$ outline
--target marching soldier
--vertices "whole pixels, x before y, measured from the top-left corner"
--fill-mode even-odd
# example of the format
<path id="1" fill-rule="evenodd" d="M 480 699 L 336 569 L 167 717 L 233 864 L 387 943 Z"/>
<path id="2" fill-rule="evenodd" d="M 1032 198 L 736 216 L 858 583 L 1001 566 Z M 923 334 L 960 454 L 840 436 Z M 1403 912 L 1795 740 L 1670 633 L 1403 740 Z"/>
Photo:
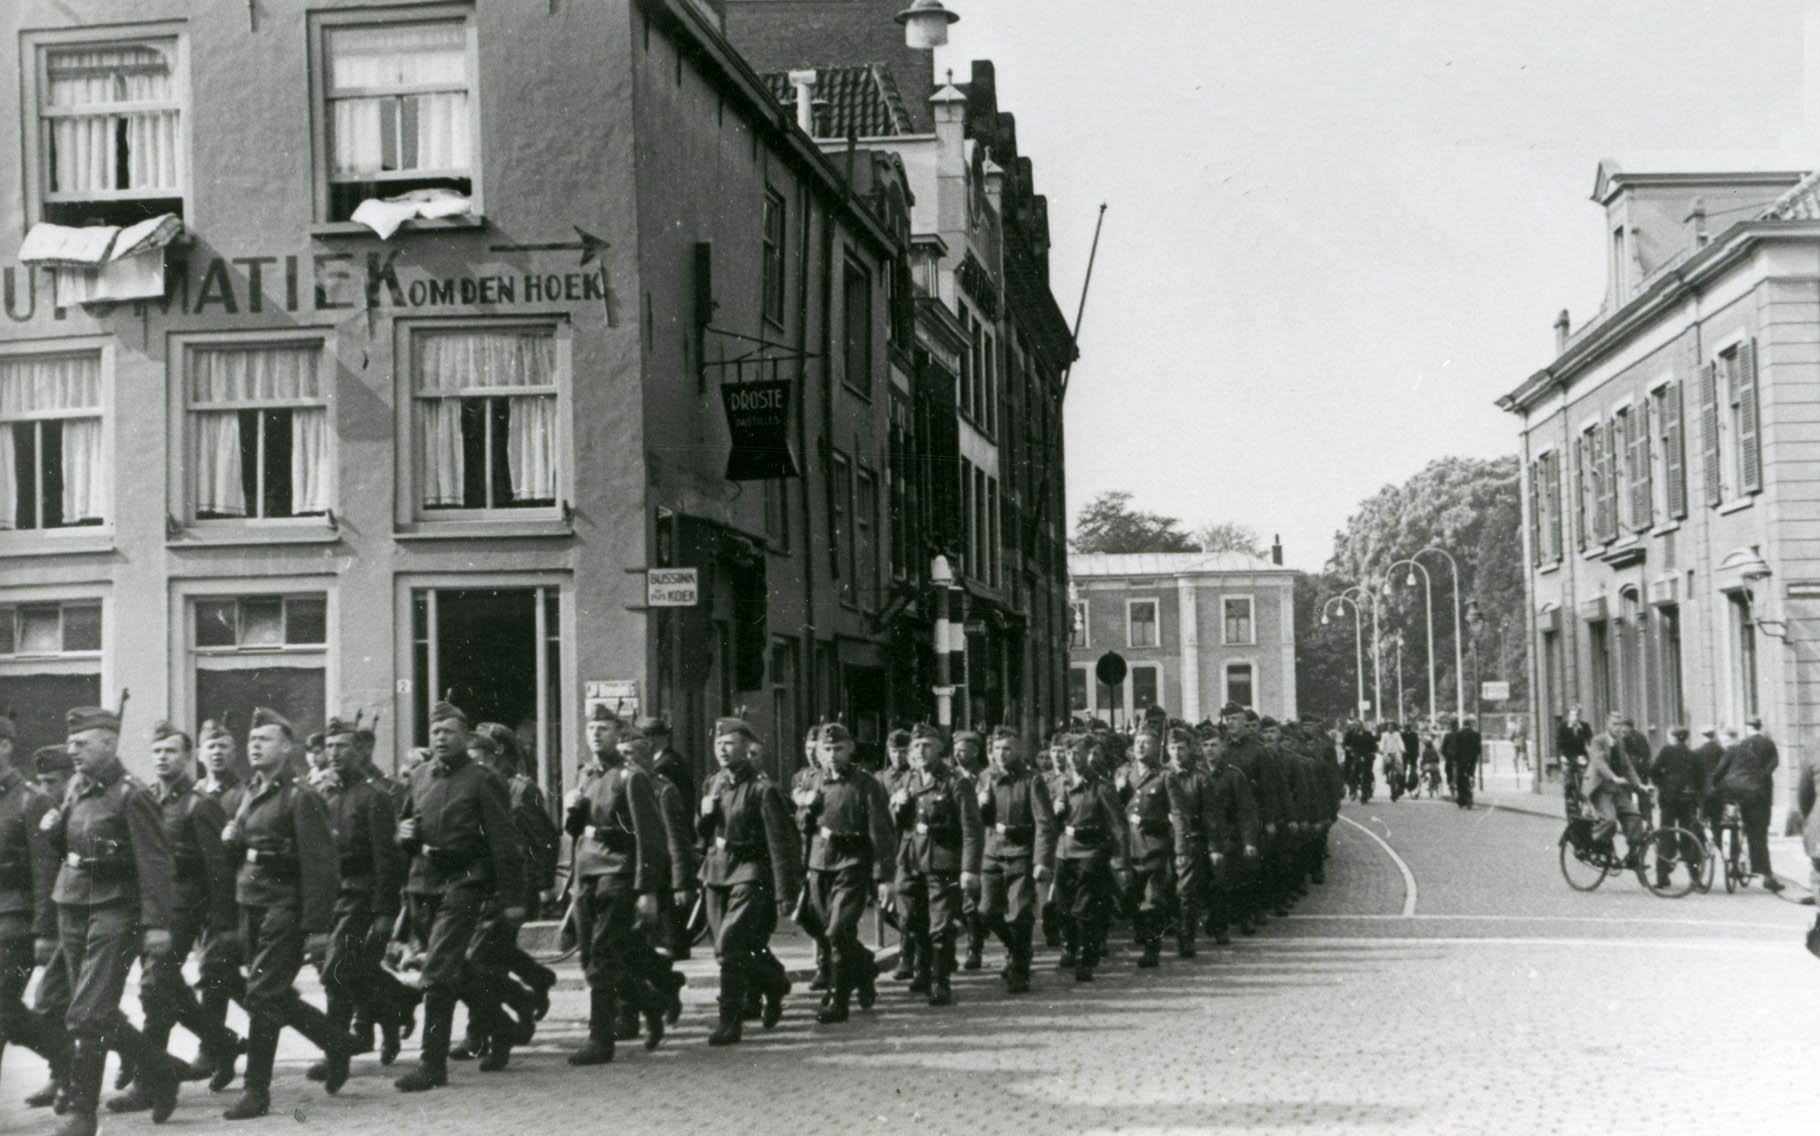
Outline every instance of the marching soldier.
<path id="1" fill-rule="evenodd" d="M 394 1082 L 401 1092 L 420 1092 L 446 1084 L 454 1005 L 460 999 L 491 1045 L 478 1068 L 491 1072 L 507 1066 L 513 1041 L 510 1021 L 502 1008 L 496 971 L 469 959 L 489 899 L 509 896 L 498 915 L 514 930 L 526 916 L 520 903 L 522 856 L 503 780 L 467 758 L 469 719 L 461 709 L 443 700 L 430 709 L 431 758 L 413 769 L 397 828 L 397 842 L 412 859 L 408 881 L 413 924 L 428 936 L 422 974 L 424 1011 L 420 1065 Z"/>
<path id="2" fill-rule="evenodd" d="M 238 1036 L 205 1011 L 183 979 L 182 968 L 191 951 L 205 934 L 230 938 L 235 935 L 234 875 L 220 843 L 226 819 L 217 801 L 197 790 L 190 737 L 167 721 L 159 721 L 152 730 L 153 770 L 158 780 L 152 791 L 159 806 L 174 869 L 170 952 L 158 957 L 148 956 L 141 961 L 141 1002 L 144 1012 L 144 1034 L 151 1045 L 165 1050 L 173 1024 L 181 1024 L 201 1042 L 198 1064 L 232 1064 L 241 1042 Z M 146 1111 L 154 1105 L 145 1083 L 138 1079 L 127 1093 L 107 1101 L 110 1112 Z"/>
<path id="3" fill-rule="evenodd" d="M 1204 752 L 1207 763 L 1206 784 L 1211 799 L 1208 820 L 1209 868 L 1207 926 L 1218 945 L 1230 944 L 1230 926 L 1237 920 L 1243 927 L 1247 915 L 1245 888 L 1246 875 L 1259 857 L 1260 821 L 1251 782 L 1229 756 L 1229 752 L 1216 736 L 1208 737 Z"/>
<path id="4" fill-rule="evenodd" d="M 648 772 L 669 782 L 676 789 L 686 819 L 692 802 L 699 798 L 689 760 L 671 745 L 672 729 L 662 717 L 647 716 L 635 724 L 650 744 L 652 751 Z M 691 958 L 690 922 L 693 909 L 693 902 L 688 906 L 674 904 L 669 907 L 669 946 L 672 959 L 679 961 Z"/>
<path id="5" fill-rule="evenodd" d="M 252 713 L 247 752 L 254 773 L 238 811 L 222 834 L 230 856 L 238 860 L 239 941 L 247 962 L 246 1006 L 251 1026 L 241 1096 L 223 1115 L 229 1120 L 248 1119 L 267 1114 L 275 1051 L 282 1029 L 289 1025 L 323 1052 L 329 1065 L 323 1085 L 335 1094 L 347 1079 L 350 1059 L 358 1047 L 355 1040 L 297 994 L 293 984 L 306 957 L 323 958 L 334 922 L 337 882 L 335 861 L 324 853 L 334 846 L 327 810 L 320 796 L 297 781 L 288 757 L 296 736 L 290 721 L 263 706 Z"/>
<path id="6" fill-rule="evenodd" d="M 1054 896 L 1063 924 L 1063 953 L 1057 963 L 1061 969 L 1073 968 L 1076 981 L 1092 981 L 1117 891 L 1130 878 L 1125 858 L 1126 826 L 1114 789 L 1099 773 L 1101 742 L 1092 734 L 1075 739 L 1068 753 L 1066 782 L 1053 804 L 1062 830 L 1058 841 Z"/>
<path id="7" fill-rule="evenodd" d="M 952 745 L 954 768 L 972 782 L 975 793 L 983 790 L 989 783 L 985 743 L 980 734 L 972 729 L 955 732 Z M 963 892 L 961 899 L 962 915 L 967 934 L 967 947 L 962 969 L 972 971 L 982 968 L 986 926 L 978 910 L 977 892 Z"/>
<path id="8" fill-rule="evenodd" d="M 244 1003 L 245 987 L 237 921 L 220 934 L 205 926 L 198 993 L 203 1014 L 209 1023 L 224 1027 L 229 1000 Z M 199 729 L 197 742 L 203 774 L 197 785 L 198 792 L 214 800 L 225 818 L 235 817 L 245 792 L 235 740 L 224 717 L 206 720 Z M 240 1047 L 217 1055 L 203 1050 L 189 1068 L 189 1078 L 208 1077 L 211 1092 L 223 1091 L 236 1076 L 235 1065 Z"/>
<path id="9" fill-rule="evenodd" d="M 59 1113 L 67 1111 L 71 1048 L 65 1024 L 71 997 L 70 977 L 57 938 L 57 913 L 54 898 L 51 902 L 52 939 L 48 959 L 40 964 L 40 977 L 31 1012 L 40 1038 L 50 1050 L 45 1054 L 49 1075 L 47 1082 L 23 1101 L 29 1109 L 56 1106 Z M 31 757 L 37 788 L 44 794 L 53 812 L 64 798 L 73 775 L 73 764 L 66 745 L 40 746 Z M 55 847 L 46 843 L 50 855 L 52 887 L 59 872 Z M 42 949 L 34 945 L 34 955 L 42 955 Z M 48 843 L 48 828 L 43 833 Z"/>
<path id="10" fill-rule="evenodd" d="M 819 748 L 824 771 L 819 791 L 818 824 L 808 859 L 810 894 L 819 925 L 825 929 L 831 956 L 831 982 L 817 1017 L 824 1024 L 846 1021 L 855 990 L 862 1009 L 870 1008 L 876 998 L 877 962 L 860 940 L 859 924 L 875 885 L 881 909 L 888 900 L 897 844 L 888 796 L 879 781 L 854 762 L 854 741 L 844 725 L 830 722 L 820 729 Z"/>
<path id="11" fill-rule="evenodd" d="M 1213 843 L 1211 837 L 1215 828 L 1214 799 L 1207 776 L 1198 768 L 1194 733 L 1184 725 L 1170 726 L 1165 747 L 1169 765 L 1162 778 L 1173 842 L 1177 945 L 1178 958 L 1196 958 L 1196 928 L 1205 908 Z"/>
<path id="12" fill-rule="evenodd" d="M 917 938 L 918 971 L 910 989 L 917 992 L 926 984 L 929 1005 L 941 1006 L 953 1003 L 950 979 L 956 925 L 961 921 L 961 894 L 979 888 L 982 836 L 975 781 L 949 766 L 941 753 L 939 733 L 929 726 L 918 726 L 912 733 L 912 749 L 921 748 L 924 767 L 900 813 L 912 835 L 899 854 L 897 892 L 901 916 Z"/>
<path id="13" fill-rule="evenodd" d="M 763 1025 L 771 1029 L 782 1015 L 781 1000 L 790 987 L 781 967 L 767 965 L 768 941 L 778 918 L 787 917 L 801 882 L 800 848 L 787 801 L 752 764 L 747 753 L 756 736 L 742 719 L 722 718 L 715 723 L 715 754 L 721 768 L 701 802 L 698 828 L 708 847 L 702 875 L 707 912 L 720 965 L 719 1024 L 708 1040 L 711 1046 L 731 1045 L 741 1041 L 747 987 L 759 988 L 764 995 Z"/>
<path id="14" fill-rule="evenodd" d="M 993 732 L 989 753 L 990 763 L 985 786 L 979 793 L 981 820 L 984 831 L 979 907 L 981 919 L 1006 947 L 1008 960 L 1000 975 L 1010 993 L 1024 993 L 1030 988 L 1037 887 L 1052 878 L 1057 820 L 1045 780 L 1024 764 L 1016 732 L 1002 725 Z"/>
<path id="15" fill-rule="evenodd" d="M 657 774 L 651 744 L 638 725 L 627 735 L 622 735 L 618 744 L 622 755 L 647 773 L 653 787 L 662 819 L 669 871 L 669 890 L 658 892 L 663 918 L 655 930 L 646 929 L 650 949 L 644 952 L 648 984 L 663 1001 L 665 1023 L 675 1026 L 681 1015 L 680 991 L 686 983 L 685 976 L 674 969 L 673 943 L 678 921 L 673 917 L 679 909 L 685 916 L 695 907 L 698 883 L 698 867 L 690 805 L 678 790 L 674 779 Z M 686 921 L 682 923 L 684 943 L 687 939 Z M 634 1016 L 632 1037 L 637 1036 Z M 621 1007 L 622 1025 L 626 1008 Z"/>
<path id="16" fill-rule="evenodd" d="M 115 1048 L 134 1069 L 152 1103 L 152 1119 L 160 1124 L 173 1112 L 185 1066 L 154 1047 L 120 1014 L 119 1003 L 136 950 L 155 960 L 171 950 L 172 872 L 170 852 L 158 806 L 147 788 L 124 771 L 117 754 L 120 716 L 104 708 L 84 707 L 67 712 L 68 742 L 77 772 L 60 808 L 47 813 L 44 820 L 54 850 L 64 857 L 52 895 L 58 909 L 60 952 L 70 980 L 70 998 L 65 1020 L 71 1044 L 67 1090 L 68 1115 L 57 1136 L 94 1136 L 107 1048 Z"/>
<path id="17" fill-rule="evenodd" d="M 1171 819 L 1171 803 L 1162 766 L 1160 740 L 1156 726 L 1147 720 L 1134 736 L 1132 763 L 1122 772 L 1121 803 L 1126 810 L 1127 832 L 1126 856 L 1133 879 L 1128 891 L 1132 901 L 1134 936 L 1142 952 L 1137 965 L 1145 969 L 1158 966 L 1162 939 L 1173 892 L 1172 870 L 1174 859 Z"/>
<path id="18" fill-rule="evenodd" d="M 14 727 L 11 717 L 0 716 L 0 1055 L 8 1042 L 36 1051 L 55 1071 L 62 1066 L 62 1030 L 42 1021 L 25 1006 L 23 997 L 34 967 L 48 966 L 54 956 L 57 928 L 52 894 L 58 873 L 57 859 L 43 820 L 55 805 L 16 760 Z"/>
<path id="19" fill-rule="evenodd" d="M 1039 764 L 1040 774 L 1052 802 L 1062 797 L 1065 792 L 1068 773 L 1068 752 L 1072 737 L 1066 730 L 1059 730 L 1050 736 L 1043 758 Z M 1062 931 L 1063 919 L 1055 902 L 1054 885 L 1044 891 L 1040 912 L 1040 919 L 1046 947 L 1057 948 L 1063 946 Z"/>
<path id="20" fill-rule="evenodd" d="M 807 861 L 818 820 L 821 784 L 825 774 L 819 747 L 822 724 L 817 724 L 808 731 L 804 744 L 804 765 L 792 774 L 790 797 L 799 838 L 803 863 Z M 806 890 L 797 899 L 791 914 L 800 929 L 814 940 L 816 972 L 809 985 L 810 990 L 824 992 L 832 986 L 832 955 L 825 928 L 818 922 L 816 908 L 809 902 Z"/>
<path id="21" fill-rule="evenodd" d="M 908 729 L 896 729 L 888 736 L 886 763 L 878 778 L 889 800 L 896 800 L 901 789 L 907 793 L 907 787 L 920 767 L 914 764 L 911 757 L 911 735 Z M 900 941 L 898 962 L 891 977 L 899 981 L 906 981 L 914 977 L 915 941 L 899 919 L 897 925 Z M 901 829 L 896 831 L 896 839 L 900 849 L 908 834 Z M 891 863 L 896 864 L 895 849 Z"/>
<path id="22" fill-rule="evenodd" d="M 490 738 L 493 744 L 485 759 L 507 783 L 508 801 L 524 854 L 524 901 L 527 911 L 535 911 L 542 902 L 543 894 L 553 887 L 560 850 L 560 830 L 552 818 L 542 790 L 524 768 L 517 735 L 501 723 L 483 723 L 475 733 Z M 540 1021 L 549 1010 L 549 993 L 556 981 L 556 974 L 518 946 L 515 935 L 504 947 L 507 971 L 529 990 L 531 1017 Z"/>
<path id="23" fill-rule="evenodd" d="M 399 908 L 406 867 L 405 857 L 395 842 L 396 820 L 389 791 L 372 776 L 356 738 L 356 726 L 333 717 L 324 728 L 324 748 L 332 775 L 325 783 L 324 797 L 333 834 L 340 882 L 333 912 L 334 924 L 321 974 L 330 1023 L 337 1032 L 347 1032 L 357 1017 L 381 1025 L 381 1064 L 389 1066 L 399 1054 L 402 1032 L 414 1013 L 418 995 L 383 968 L 384 951 Z M 311 1080 L 326 1080 L 332 1066 L 324 1061 L 307 1071 Z"/>
<path id="24" fill-rule="evenodd" d="M 588 730 L 590 749 L 599 739 L 614 738 L 613 748 L 593 751 L 594 763 L 600 772 L 567 796 L 565 829 L 577 842 L 576 866 L 578 931 L 590 993 L 589 1040 L 568 1058 L 571 1066 L 599 1065 L 613 1060 L 618 1001 L 623 989 L 634 991 L 647 1026 L 646 1048 L 654 1048 L 663 1038 L 665 1000 L 645 988 L 641 930 L 659 924 L 659 892 L 669 881 L 663 819 L 648 774 L 624 760 L 617 746 L 619 730 Z M 597 705 L 589 723 L 591 727 L 610 711 Z"/>

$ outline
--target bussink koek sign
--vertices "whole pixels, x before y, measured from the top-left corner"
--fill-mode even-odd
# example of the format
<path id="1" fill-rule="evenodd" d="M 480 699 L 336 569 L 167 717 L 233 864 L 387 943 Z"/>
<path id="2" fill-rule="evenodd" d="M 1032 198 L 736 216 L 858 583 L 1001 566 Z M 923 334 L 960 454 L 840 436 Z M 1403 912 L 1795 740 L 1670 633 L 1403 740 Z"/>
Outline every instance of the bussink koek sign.
<path id="1" fill-rule="evenodd" d="M 799 475 L 799 468 L 790 444 L 790 380 L 762 380 L 744 383 L 724 385 L 721 389 L 732 445 L 725 476 L 730 481 L 764 480 L 793 477 Z"/>

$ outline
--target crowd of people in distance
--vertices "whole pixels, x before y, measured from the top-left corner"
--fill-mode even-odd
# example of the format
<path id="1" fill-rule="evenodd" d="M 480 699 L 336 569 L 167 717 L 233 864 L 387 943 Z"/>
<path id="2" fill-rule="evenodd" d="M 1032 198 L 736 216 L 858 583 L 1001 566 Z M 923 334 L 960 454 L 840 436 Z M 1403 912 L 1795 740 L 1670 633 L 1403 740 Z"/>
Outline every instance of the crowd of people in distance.
<path id="1" fill-rule="evenodd" d="M 1375 794 L 1377 774 L 1381 773 L 1392 801 L 1425 793 L 1432 799 L 1445 790 L 1460 808 L 1472 808 L 1474 789 L 1480 780 L 1483 742 L 1474 719 L 1443 715 L 1428 723 L 1380 721 L 1374 727 L 1356 718 L 1337 724 L 1331 732 L 1334 748 L 1344 770 L 1347 799 L 1368 804 Z"/>

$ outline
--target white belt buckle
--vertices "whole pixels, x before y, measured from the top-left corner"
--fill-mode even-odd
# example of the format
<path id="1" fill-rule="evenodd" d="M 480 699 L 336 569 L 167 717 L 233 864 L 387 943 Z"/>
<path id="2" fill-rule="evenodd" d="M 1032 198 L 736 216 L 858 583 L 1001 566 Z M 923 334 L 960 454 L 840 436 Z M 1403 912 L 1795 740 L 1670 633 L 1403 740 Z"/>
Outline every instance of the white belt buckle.
<path id="1" fill-rule="evenodd" d="M 1142 823 L 1142 818 L 1140 813 L 1128 813 L 1128 820 L 1134 825 Z"/>
<path id="2" fill-rule="evenodd" d="M 256 865 L 259 863 L 259 853 L 255 850 L 250 848 L 245 851 L 245 863 Z"/>
<path id="3" fill-rule="evenodd" d="M 1072 839 L 1075 835 L 1075 826 L 1068 825 L 1064 827 L 1064 834 Z"/>
<path id="4" fill-rule="evenodd" d="M 723 836 L 717 836 L 715 839 L 715 845 L 718 850 L 724 850 L 727 846 L 727 839 Z"/>
<path id="5" fill-rule="evenodd" d="M 1003 835 L 1008 833 L 1008 826 L 1003 823 L 995 823 L 995 829 L 999 834 Z"/>
<path id="6" fill-rule="evenodd" d="M 67 854 L 65 862 L 68 867 L 75 868 L 81 868 L 82 858 L 79 853 L 71 851 Z"/>
<path id="7" fill-rule="evenodd" d="M 598 836 L 599 830 L 597 826 L 591 825 L 584 826 L 584 835 L 587 839 L 594 840 L 598 840 Z"/>
<path id="8" fill-rule="evenodd" d="M 825 840 L 830 840 L 835 836 L 830 828 L 823 826 L 819 830 L 820 837 Z"/>
<path id="9" fill-rule="evenodd" d="M 919 834 L 927 834 L 929 831 L 929 825 L 925 822 L 919 822 L 915 825 L 915 831 Z"/>

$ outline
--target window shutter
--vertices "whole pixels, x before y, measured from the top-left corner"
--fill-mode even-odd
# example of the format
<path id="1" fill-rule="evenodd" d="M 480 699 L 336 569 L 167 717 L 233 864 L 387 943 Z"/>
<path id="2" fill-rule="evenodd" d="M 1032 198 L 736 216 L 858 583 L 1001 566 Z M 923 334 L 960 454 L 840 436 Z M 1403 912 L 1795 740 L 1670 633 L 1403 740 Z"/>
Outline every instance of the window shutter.
<path id="1" fill-rule="evenodd" d="M 1563 557 L 1563 535 L 1561 511 L 1561 464 L 1562 456 L 1560 452 L 1548 455 L 1546 492 L 1548 504 L 1548 541 L 1550 558 L 1558 561 Z"/>
<path id="2" fill-rule="evenodd" d="M 1708 506 L 1718 506 L 1722 500 L 1722 489 L 1720 465 L 1719 420 L 1716 365 L 1709 362 L 1699 369 L 1699 391 L 1702 433 L 1702 456 L 1706 497 Z"/>
<path id="3" fill-rule="evenodd" d="M 1592 457 L 1592 437 L 1589 433 L 1580 435 L 1575 444 L 1575 536 L 1577 548 L 1583 550 L 1587 547 L 1591 523 L 1591 505 L 1596 499 L 1596 486 L 1592 483 L 1596 471 Z"/>
<path id="4" fill-rule="evenodd" d="M 1639 531 L 1646 531 L 1653 526 L 1653 473 L 1651 459 L 1651 438 L 1648 400 L 1644 399 L 1635 404 L 1632 413 L 1635 442 L 1632 472 L 1634 505 L 1632 519 L 1633 527 Z"/>
<path id="5" fill-rule="evenodd" d="M 1530 465 L 1530 488 L 1529 533 L 1533 564 L 1539 565 L 1545 561 L 1545 551 L 1542 544 L 1542 517 L 1544 506 L 1544 459 L 1539 458 Z"/>
<path id="6" fill-rule="evenodd" d="M 1602 541 L 1609 543 L 1616 540 L 1621 524 L 1619 513 L 1620 494 L 1619 489 L 1621 462 L 1619 451 L 1620 440 L 1617 417 L 1606 419 L 1604 427 L 1605 437 L 1603 452 L 1606 467 L 1605 480 L 1606 501 L 1605 516 L 1605 526 L 1601 536 Z"/>
<path id="7" fill-rule="evenodd" d="M 1755 341 L 1742 344 L 1737 355 L 1737 386 L 1736 395 L 1739 405 L 1739 439 L 1741 492 L 1758 493 L 1762 488 L 1761 440 Z"/>
<path id="8" fill-rule="evenodd" d="M 1682 410 L 1682 390 L 1679 381 L 1671 381 L 1664 389 L 1661 400 L 1664 455 L 1665 497 L 1669 519 L 1682 519 L 1687 515 Z"/>
<path id="9" fill-rule="evenodd" d="M 1618 527 L 1621 532 L 1624 527 L 1637 528 L 1641 514 L 1637 491 L 1639 483 L 1638 440 L 1639 435 L 1637 410 L 1634 405 L 1620 412 L 1614 422 L 1614 427 L 1620 428 L 1624 448 L 1622 478 L 1626 495 L 1623 516 Z"/>

